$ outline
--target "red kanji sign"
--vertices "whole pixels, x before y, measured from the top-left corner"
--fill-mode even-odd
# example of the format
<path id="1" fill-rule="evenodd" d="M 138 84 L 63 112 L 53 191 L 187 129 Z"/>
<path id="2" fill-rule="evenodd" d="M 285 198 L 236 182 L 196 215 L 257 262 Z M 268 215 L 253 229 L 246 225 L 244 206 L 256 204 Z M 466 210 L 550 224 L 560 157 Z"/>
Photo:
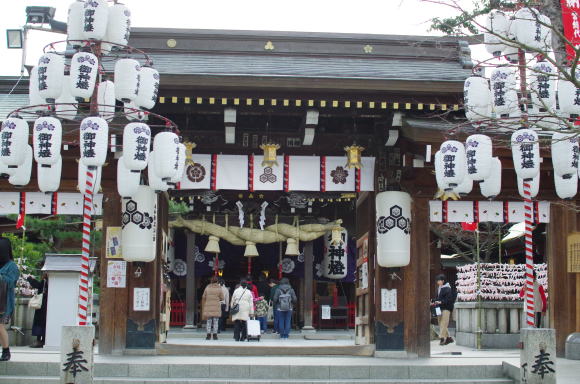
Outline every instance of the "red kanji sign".
<path id="1" fill-rule="evenodd" d="M 580 46 L 580 0 L 561 0 L 562 16 L 565 37 L 574 45 L 566 44 L 567 55 L 569 60 L 573 59 L 574 55 L 574 50 L 573 46 L 577 47 Z"/>

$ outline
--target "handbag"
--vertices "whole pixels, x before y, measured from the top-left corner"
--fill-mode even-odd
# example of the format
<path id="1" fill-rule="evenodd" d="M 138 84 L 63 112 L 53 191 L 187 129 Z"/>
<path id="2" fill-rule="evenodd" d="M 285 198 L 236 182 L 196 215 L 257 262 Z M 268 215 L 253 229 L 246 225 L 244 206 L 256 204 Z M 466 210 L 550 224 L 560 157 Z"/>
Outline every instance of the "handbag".
<path id="1" fill-rule="evenodd" d="M 32 309 L 37 310 L 41 308 L 42 307 L 43 297 L 44 294 L 42 293 L 38 294 L 35 294 L 30 300 L 28 304 L 28 307 Z"/>
<path id="2" fill-rule="evenodd" d="M 246 290 L 247 289 L 244 289 L 238 300 L 236 304 L 233 305 L 230 309 L 230 314 L 232 315 L 236 315 L 239 311 L 239 303 L 244 294 Z"/>

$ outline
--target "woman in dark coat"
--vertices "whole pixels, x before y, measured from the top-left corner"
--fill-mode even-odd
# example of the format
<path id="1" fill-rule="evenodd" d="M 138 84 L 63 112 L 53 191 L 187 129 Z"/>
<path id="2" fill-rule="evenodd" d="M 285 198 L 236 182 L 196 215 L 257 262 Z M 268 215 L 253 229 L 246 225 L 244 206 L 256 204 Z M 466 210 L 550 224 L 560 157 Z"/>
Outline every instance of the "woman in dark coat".
<path id="1" fill-rule="evenodd" d="M 38 290 L 37 294 L 43 294 L 41 307 L 35 311 L 32 329 L 32 335 L 38 339 L 29 347 L 34 348 L 42 348 L 45 342 L 46 324 L 48 289 L 48 277 L 46 273 L 44 273 L 41 280 L 37 280 L 30 276 L 27 280 L 33 288 Z"/>

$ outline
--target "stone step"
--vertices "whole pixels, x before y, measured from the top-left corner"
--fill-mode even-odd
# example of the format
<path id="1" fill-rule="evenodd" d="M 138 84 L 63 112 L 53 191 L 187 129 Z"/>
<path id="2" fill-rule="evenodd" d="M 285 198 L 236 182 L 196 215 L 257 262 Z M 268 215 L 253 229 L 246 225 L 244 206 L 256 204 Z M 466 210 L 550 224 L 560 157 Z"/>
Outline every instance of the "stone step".
<path id="1" fill-rule="evenodd" d="M 159 343 L 156 346 L 157 355 L 186 356 L 329 356 L 333 355 L 352 356 L 373 356 L 375 350 L 374 345 L 324 345 L 310 346 L 288 345 L 268 345 L 258 342 L 246 342 L 243 346 L 231 345 L 209 344 L 181 344 Z"/>

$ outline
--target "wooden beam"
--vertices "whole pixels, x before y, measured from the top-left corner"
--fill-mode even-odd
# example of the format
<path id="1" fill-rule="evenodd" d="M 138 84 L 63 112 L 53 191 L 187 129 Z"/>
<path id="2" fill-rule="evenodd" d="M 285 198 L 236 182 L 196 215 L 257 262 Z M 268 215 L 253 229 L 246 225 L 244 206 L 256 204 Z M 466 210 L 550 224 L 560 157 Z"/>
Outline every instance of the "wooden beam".
<path id="1" fill-rule="evenodd" d="M 313 251 L 313 242 L 311 241 L 304 244 L 304 263 L 305 267 L 304 284 L 304 325 L 302 329 L 303 331 L 310 332 L 315 331 L 312 325 L 312 321 L 313 291 L 313 258 L 314 260 Z"/>

